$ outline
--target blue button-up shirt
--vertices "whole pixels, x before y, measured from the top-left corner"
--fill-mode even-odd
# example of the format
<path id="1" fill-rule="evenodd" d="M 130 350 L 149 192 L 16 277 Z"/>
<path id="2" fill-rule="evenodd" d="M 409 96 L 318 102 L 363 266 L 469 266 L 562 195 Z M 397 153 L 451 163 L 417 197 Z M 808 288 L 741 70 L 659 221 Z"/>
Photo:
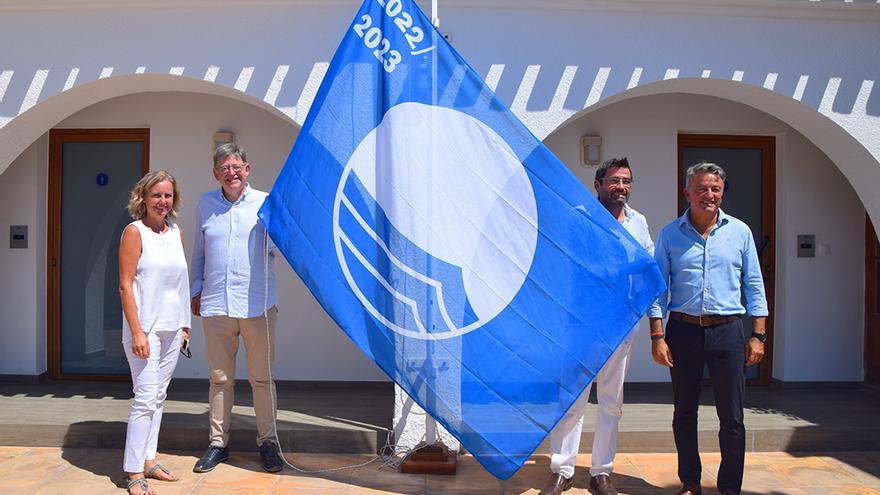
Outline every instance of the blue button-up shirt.
<path id="1" fill-rule="evenodd" d="M 264 310 L 276 304 L 275 283 L 273 270 L 275 253 L 275 247 L 270 238 L 266 250 L 266 231 L 256 215 L 268 194 L 248 186 L 235 203 L 228 202 L 221 189 L 206 192 L 201 198 L 197 207 L 197 215 L 194 251 L 191 266 L 191 297 L 201 294 L 201 317 L 226 316 L 237 318 L 249 318 L 262 315 Z M 264 269 L 267 261 L 269 278 L 267 289 Z M 264 301 L 268 294 L 268 304 Z"/>
<path id="2" fill-rule="evenodd" d="M 758 256 L 750 228 L 743 222 L 719 210 L 717 222 L 706 239 L 694 228 L 689 219 L 689 211 L 663 228 L 658 236 L 655 253 L 655 258 L 670 292 L 661 296 L 649 311 L 649 316 L 656 319 L 666 315 L 667 310 L 685 313 L 693 316 L 742 314 L 746 312 L 741 301 L 741 290 L 744 289 L 748 312 L 752 316 L 768 316 L 768 310 Z"/>

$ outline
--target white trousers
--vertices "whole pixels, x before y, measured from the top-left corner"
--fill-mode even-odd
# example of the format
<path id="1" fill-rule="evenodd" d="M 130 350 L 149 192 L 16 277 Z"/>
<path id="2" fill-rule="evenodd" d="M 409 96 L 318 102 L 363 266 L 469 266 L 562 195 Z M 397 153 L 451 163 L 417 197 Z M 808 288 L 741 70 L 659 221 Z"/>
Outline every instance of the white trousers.
<path id="1" fill-rule="evenodd" d="M 632 342 L 636 333 L 634 329 L 616 350 L 597 375 L 593 382 L 598 382 L 597 390 L 598 410 L 591 459 L 590 476 L 610 475 L 613 469 L 613 462 L 616 452 L 619 421 L 622 415 L 623 393 L 623 386 L 631 355 Z M 551 471 L 568 479 L 572 478 L 578 454 L 585 411 L 592 386 L 591 382 L 551 433 Z"/>
<path id="2" fill-rule="evenodd" d="M 128 473 L 139 473 L 143 471 L 145 460 L 155 460 L 159 432 L 167 389 L 177 363 L 182 331 L 153 331 L 147 334 L 151 355 L 145 360 L 134 355 L 131 348 L 130 335 L 124 336 L 123 345 L 131 369 L 134 396 L 128 420 L 123 469 Z"/>

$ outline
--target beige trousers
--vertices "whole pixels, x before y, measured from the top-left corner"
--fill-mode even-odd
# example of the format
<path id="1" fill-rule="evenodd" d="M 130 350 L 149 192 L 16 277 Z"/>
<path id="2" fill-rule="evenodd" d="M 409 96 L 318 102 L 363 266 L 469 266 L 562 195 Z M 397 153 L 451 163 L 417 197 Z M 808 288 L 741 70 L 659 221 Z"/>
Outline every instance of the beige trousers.
<path id="1" fill-rule="evenodd" d="M 277 308 L 273 306 L 267 312 L 267 317 L 237 318 L 222 316 L 203 318 L 206 355 L 210 370 L 209 412 L 210 428 L 210 445 L 227 447 L 234 399 L 235 365 L 240 336 L 245 346 L 248 371 L 248 378 L 252 391 L 258 437 L 257 445 L 269 440 L 275 441 L 275 423 L 276 411 L 273 407 L 272 396 L 275 392 L 274 383 L 271 379 L 269 369 L 269 358 L 274 360 L 275 348 L 275 333 L 277 318 Z M 269 357 L 269 339 L 273 356 Z M 267 337 L 267 319 L 269 336 Z"/>

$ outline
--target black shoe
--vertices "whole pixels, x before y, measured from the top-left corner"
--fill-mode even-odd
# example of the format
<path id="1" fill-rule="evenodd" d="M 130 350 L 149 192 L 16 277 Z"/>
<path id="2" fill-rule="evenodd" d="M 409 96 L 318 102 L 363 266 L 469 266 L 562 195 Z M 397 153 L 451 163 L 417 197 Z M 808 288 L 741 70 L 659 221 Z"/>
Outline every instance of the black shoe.
<path id="1" fill-rule="evenodd" d="M 280 456 L 278 447 L 274 442 L 266 441 L 259 446 L 261 463 L 264 470 L 268 472 L 278 472 L 282 470 L 283 466 L 283 461 Z"/>
<path id="2" fill-rule="evenodd" d="M 228 461 L 229 455 L 229 451 L 228 447 L 222 447 L 211 445 L 205 452 L 202 457 L 198 460 L 194 466 L 193 471 L 197 473 L 204 473 L 213 470 L 217 464 Z"/>
<path id="3" fill-rule="evenodd" d="M 677 495 L 701 495 L 701 487 L 699 483 L 695 484 L 684 483 L 676 494 Z"/>

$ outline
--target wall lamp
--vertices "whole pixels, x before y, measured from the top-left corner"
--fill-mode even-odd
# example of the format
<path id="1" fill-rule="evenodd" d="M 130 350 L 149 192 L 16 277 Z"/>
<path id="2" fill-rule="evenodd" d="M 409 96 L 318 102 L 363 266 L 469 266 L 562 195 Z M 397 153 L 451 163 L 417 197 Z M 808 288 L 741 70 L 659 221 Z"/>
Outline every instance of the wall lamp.
<path id="1" fill-rule="evenodd" d="M 599 166 L 601 159 L 601 136 L 588 136 L 581 136 L 581 146 L 580 150 L 581 164 L 584 166 Z"/>
<path id="2" fill-rule="evenodd" d="M 214 144 L 214 150 L 221 145 L 229 143 L 235 143 L 235 138 L 234 133 L 230 132 L 223 131 L 219 131 L 214 133 L 214 138 L 213 136 Z"/>

